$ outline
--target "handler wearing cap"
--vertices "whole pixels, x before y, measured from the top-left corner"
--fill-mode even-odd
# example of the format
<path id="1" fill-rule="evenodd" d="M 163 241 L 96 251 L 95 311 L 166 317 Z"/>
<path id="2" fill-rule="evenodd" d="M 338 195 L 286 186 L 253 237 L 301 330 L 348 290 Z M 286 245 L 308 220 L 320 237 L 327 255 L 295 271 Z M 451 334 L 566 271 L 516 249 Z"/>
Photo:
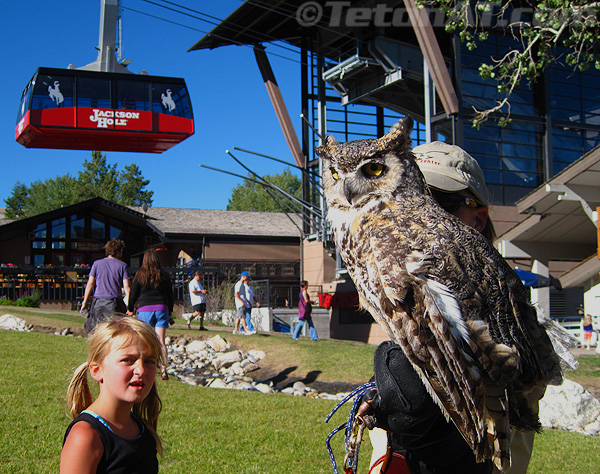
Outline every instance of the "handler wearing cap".
<path id="1" fill-rule="evenodd" d="M 433 401 L 398 345 L 390 341 L 381 344 L 375 353 L 375 378 L 378 390 L 370 402 L 374 408 L 377 428 L 370 431 L 373 450 L 371 473 L 402 474 L 452 473 L 471 474 L 488 474 L 496 471 L 491 462 L 476 463 L 472 451 L 452 423 L 446 421 L 441 411 Z M 437 141 L 415 147 L 413 152 L 433 196 L 442 208 L 483 234 L 488 240 L 493 241 L 496 235 L 488 212 L 489 194 L 482 171 L 476 160 L 458 146 Z M 512 467 L 508 472 L 514 474 L 526 472 L 533 444 L 533 433 L 514 433 L 511 448 Z"/>

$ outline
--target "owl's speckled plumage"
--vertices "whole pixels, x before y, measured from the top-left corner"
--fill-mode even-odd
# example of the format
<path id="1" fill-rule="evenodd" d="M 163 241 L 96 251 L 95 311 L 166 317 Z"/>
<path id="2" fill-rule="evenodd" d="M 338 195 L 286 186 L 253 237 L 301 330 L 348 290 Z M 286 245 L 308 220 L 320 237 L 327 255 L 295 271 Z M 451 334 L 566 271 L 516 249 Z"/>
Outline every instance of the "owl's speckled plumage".
<path id="1" fill-rule="evenodd" d="M 399 121 L 385 137 L 339 144 L 331 137 L 317 151 L 324 163 L 323 182 L 334 239 L 359 293 L 361 307 L 369 311 L 390 337 L 400 345 L 434 400 L 448 419 L 452 420 L 473 450 L 478 461 L 491 458 L 500 470 L 510 466 L 510 425 L 523 430 L 539 430 L 536 402 L 532 407 L 526 395 L 532 391 L 541 390 L 549 383 L 560 383 L 562 376 L 558 360 L 548 337 L 537 321 L 535 310 L 529 303 L 529 295 L 520 280 L 488 241 L 476 231 L 442 209 L 429 194 L 422 175 L 409 148 L 412 119 Z"/>

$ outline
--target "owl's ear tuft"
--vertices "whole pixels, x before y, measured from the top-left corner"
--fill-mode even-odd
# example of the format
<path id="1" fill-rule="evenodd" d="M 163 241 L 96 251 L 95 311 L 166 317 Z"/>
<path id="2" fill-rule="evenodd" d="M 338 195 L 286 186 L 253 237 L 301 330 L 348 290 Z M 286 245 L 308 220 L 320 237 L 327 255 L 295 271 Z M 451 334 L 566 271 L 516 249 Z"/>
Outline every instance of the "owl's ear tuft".
<path id="1" fill-rule="evenodd" d="M 325 142 L 325 146 L 329 148 L 334 149 L 338 147 L 339 145 L 337 141 L 334 137 L 333 135 L 328 135 L 326 138 Z"/>
<path id="2" fill-rule="evenodd" d="M 317 155 L 324 159 L 330 159 L 330 153 L 340 145 L 332 135 L 328 135 L 326 139 L 324 145 L 314 148 Z"/>
<path id="3" fill-rule="evenodd" d="M 385 143 L 385 148 L 398 150 L 402 152 L 410 150 L 411 144 L 410 134 L 413 126 L 413 120 L 411 116 L 406 116 L 393 125 L 388 133 L 381 138 L 381 141 Z"/>

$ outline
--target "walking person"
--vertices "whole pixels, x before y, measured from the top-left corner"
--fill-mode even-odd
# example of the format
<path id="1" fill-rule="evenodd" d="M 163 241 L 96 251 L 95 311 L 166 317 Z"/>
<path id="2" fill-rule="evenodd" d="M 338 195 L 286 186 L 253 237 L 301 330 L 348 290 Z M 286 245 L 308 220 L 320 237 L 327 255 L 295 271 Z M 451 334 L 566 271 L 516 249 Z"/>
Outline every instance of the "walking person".
<path id="1" fill-rule="evenodd" d="M 149 249 L 144 253 L 142 265 L 136 274 L 132 284 L 128 305 L 128 314 L 134 314 L 136 302 L 138 306 L 137 313 L 138 318 L 153 327 L 161 343 L 163 360 L 166 364 L 162 367 L 161 376 L 163 380 L 169 379 L 166 370 L 168 362 L 168 356 L 165 338 L 167 328 L 174 323 L 172 316 L 174 304 L 173 290 L 170 275 L 161 266 L 158 254 L 155 250 Z"/>
<path id="2" fill-rule="evenodd" d="M 317 303 L 309 299 L 310 298 L 307 290 L 308 286 L 308 281 L 301 281 L 301 289 L 299 297 L 299 316 L 298 314 L 299 323 L 296 327 L 292 336 L 294 340 L 298 339 L 301 331 L 305 324 L 308 324 L 310 336 L 311 340 L 316 341 L 318 340 L 318 335 L 311 317 L 312 309 L 312 305 Z"/>
<path id="3" fill-rule="evenodd" d="M 240 323 L 244 329 L 244 335 L 251 335 L 256 333 L 256 331 L 251 331 L 248 327 L 246 321 L 246 308 L 251 307 L 246 295 L 246 287 L 245 283 L 249 281 L 250 275 L 246 272 L 241 272 L 240 279 L 234 286 L 234 299 L 236 307 L 236 311 L 234 329 L 233 333 L 238 335 L 239 331 Z"/>
<path id="4" fill-rule="evenodd" d="M 88 302 L 92 299 L 85 324 L 85 331 L 90 332 L 100 321 L 117 313 L 125 314 L 127 310 L 124 300 L 123 289 L 127 299 L 129 295 L 131 276 L 127 264 L 122 260 L 125 244 L 122 240 L 111 239 L 104 246 L 106 257 L 96 261 L 92 265 L 84 294 L 81 310 L 82 316 L 88 309 Z"/>
<path id="5" fill-rule="evenodd" d="M 100 322 L 91 334 L 88 346 L 88 361 L 76 369 L 68 389 L 67 400 L 73 420 L 66 430 L 60 461 L 60 474 L 85 473 L 106 473 L 151 474 L 158 473 L 157 452 L 162 453 L 162 442 L 156 431 L 158 418 L 162 405 L 156 387 L 155 378 L 157 367 L 162 358 L 161 344 L 152 328 L 143 322 L 131 317 L 124 317 Z M 99 385 L 99 396 L 93 401 L 88 383 L 88 372 Z"/>
<path id="6" fill-rule="evenodd" d="M 256 298 L 254 290 L 250 283 L 251 283 L 251 276 L 249 276 L 244 283 L 246 296 L 246 300 L 249 305 L 250 306 L 246 305 L 245 310 L 245 317 L 246 325 L 250 332 L 256 332 L 255 328 L 252 322 L 252 308 L 255 304 L 257 308 L 260 307 L 260 304 Z"/>
<path id="7" fill-rule="evenodd" d="M 187 321 L 187 328 L 191 330 L 191 321 L 197 316 L 199 320 L 200 324 L 199 330 L 206 331 L 208 330 L 204 326 L 204 318 L 206 310 L 206 301 L 205 296 L 207 292 L 200 282 L 204 274 L 200 271 L 196 271 L 193 278 L 189 283 L 190 302 L 192 306 L 193 312 Z"/>

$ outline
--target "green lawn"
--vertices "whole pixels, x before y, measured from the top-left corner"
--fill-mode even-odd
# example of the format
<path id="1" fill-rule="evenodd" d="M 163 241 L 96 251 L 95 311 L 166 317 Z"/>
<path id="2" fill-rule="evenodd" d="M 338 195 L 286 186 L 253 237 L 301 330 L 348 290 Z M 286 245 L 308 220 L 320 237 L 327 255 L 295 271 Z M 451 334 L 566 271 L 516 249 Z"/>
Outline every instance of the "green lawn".
<path id="1" fill-rule="evenodd" d="M 333 472 L 323 442 L 328 432 L 343 421 L 347 408 L 328 424 L 322 422 L 335 402 L 286 395 L 213 389 L 191 386 L 171 380 L 158 382 L 164 408 L 159 424 L 159 431 L 165 440 L 166 452 L 160 460 L 161 473 L 297 473 L 305 474 Z M 62 337 L 44 334 L 0 331 L 0 473 L 58 473 L 60 448 L 64 431 L 69 422 L 65 406 L 65 391 L 73 369 L 85 359 L 85 342 L 82 338 Z M 282 367 L 295 367 L 299 374 L 318 372 L 319 381 L 361 381 L 367 379 L 372 367 L 371 359 L 374 348 L 365 345 L 332 341 L 293 343 L 288 338 L 260 336 L 255 338 L 240 337 L 240 342 L 266 351 L 268 355 L 282 358 Z M 529 473 L 595 473 L 600 460 L 600 438 L 548 430 L 537 437 Z M 598 377 L 596 358 L 584 358 L 583 377 Z M 362 446 L 360 472 L 366 474 L 370 450 L 368 441 Z M 335 440 L 339 462 L 343 459 L 341 452 L 342 438 Z M 73 315 L 65 314 L 58 319 L 69 324 Z"/>

